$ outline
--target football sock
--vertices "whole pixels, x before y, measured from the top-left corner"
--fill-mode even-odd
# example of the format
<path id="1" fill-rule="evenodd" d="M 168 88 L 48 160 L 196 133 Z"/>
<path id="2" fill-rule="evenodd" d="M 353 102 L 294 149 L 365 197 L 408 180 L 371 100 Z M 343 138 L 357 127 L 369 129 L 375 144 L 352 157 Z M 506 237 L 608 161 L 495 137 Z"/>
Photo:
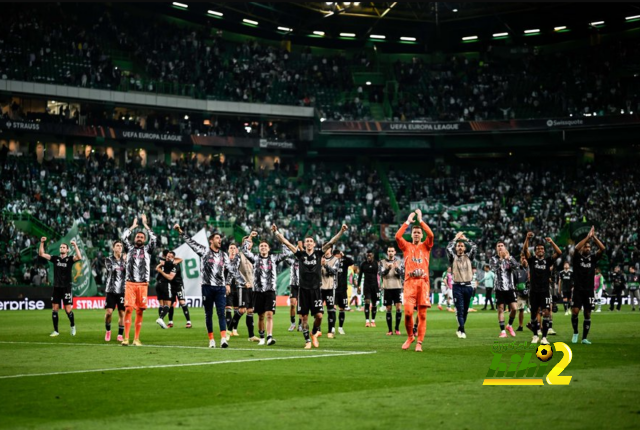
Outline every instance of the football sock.
<path id="1" fill-rule="evenodd" d="M 168 315 L 168 319 L 169 321 L 173 321 L 174 312 L 174 308 L 173 303 L 169 306 Z M 189 320 L 189 318 L 186 319 Z M 184 307 L 183 308 L 184 310 Z"/>
<path id="2" fill-rule="evenodd" d="M 422 342 L 424 339 L 426 333 L 427 325 L 426 316 L 427 312 L 427 308 L 425 307 L 421 307 L 418 311 L 418 342 Z"/>
<path id="3" fill-rule="evenodd" d="M 591 319 L 589 318 L 590 319 L 585 318 L 583 322 L 583 339 L 587 339 L 589 331 L 590 331 Z"/>
<path id="4" fill-rule="evenodd" d="M 395 316 L 395 330 L 398 331 L 399 331 L 402 315 L 402 311 L 396 311 Z"/>
<path id="5" fill-rule="evenodd" d="M 130 330 L 132 322 L 132 316 L 133 308 L 128 308 L 125 312 L 125 322 L 124 320 L 125 326 L 124 336 L 127 340 L 129 338 Z"/>
<path id="6" fill-rule="evenodd" d="M 139 309 L 136 310 L 135 329 L 135 339 L 139 339 L 139 336 L 141 329 L 143 318 L 143 310 Z"/>
<path id="7" fill-rule="evenodd" d="M 499 323 L 501 331 L 504 331 L 505 329 L 505 325 L 504 320 L 500 320 L 502 321 L 499 321 Z"/>
<path id="8" fill-rule="evenodd" d="M 233 327 L 232 325 L 232 330 L 237 330 L 237 329 L 239 322 L 240 318 L 241 320 L 242 314 L 238 311 L 240 310 L 236 310 L 234 314 L 233 321 L 232 320 Z"/>
<path id="9" fill-rule="evenodd" d="M 111 324 L 109 323 L 105 323 L 105 327 L 106 331 L 111 331 Z"/>
<path id="10" fill-rule="evenodd" d="M 290 320 L 291 324 L 295 324 L 295 317 L 293 314 L 291 317 L 290 315 Z"/>
<path id="11" fill-rule="evenodd" d="M 388 331 L 391 332 L 392 330 L 392 313 L 391 311 L 387 311 L 386 314 L 386 320 L 388 328 Z"/>
<path id="12" fill-rule="evenodd" d="M 318 327 L 314 325 L 312 329 L 312 335 L 315 336 L 319 330 L 319 327 Z"/>
<path id="13" fill-rule="evenodd" d="M 182 306 L 182 310 L 185 317 L 187 321 L 190 321 L 190 314 L 187 303 L 186 304 Z M 173 312 L 173 306 L 171 306 L 170 309 L 170 320 L 172 320 Z"/>
<path id="14" fill-rule="evenodd" d="M 571 320 L 573 328 L 574 334 L 578 334 L 579 333 L 578 328 L 578 316 L 572 314 Z"/>
<path id="15" fill-rule="evenodd" d="M 309 331 L 308 329 L 303 329 L 303 333 L 305 340 L 307 343 L 311 341 Z"/>
<path id="16" fill-rule="evenodd" d="M 246 319 L 246 324 L 248 331 L 248 336 L 251 338 L 255 336 L 254 331 L 254 318 L 253 314 L 247 314 Z"/>
<path id="17" fill-rule="evenodd" d="M 406 312 L 405 315 L 405 328 L 407 332 L 408 337 L 412 337 L 413 333 L 414 322 L 413 319 L 413 312 L 409 313 L 410 312 Z"/>
<path id="18" fill-rule="evenodd" d="M 368 323 L 370 316 L 370 304 L 365 304 L 365 317 Z"/>
<path id="19" fill-rule="evenodd" d="M 232 313 L 231 309 L 226 309 L 225 316 L 226 323 L 227 327 L 229 327 L 231 326 L 232 318 Z"/>
<path id="20" fill-rule="evenodd" d="M 373 305 L 371 309 L 372 322 L 373 320 L 374 322 L 376 317 L 377 311 L 377 306 Z"/>
<path id="21" fill-rule="evenodd" d="M 515 317 L 510 317 L 509 320 L 509 324 L 507 325 L 512 326 L 515 319 Z"/>
<path id="22" fill-rule="evenodd" d="M 59 316 L 57 311 L 53 311 L 52 314 L 52 319 L 53 323 L 54 331 L 58 332 L 58 330 Z"/>
<path id="23" fill-rule="evenodd" d="M 160 319 L 164 319 L 164 317 L 168 314 L 169 310 L 169 306 L 161 306 L 160 309 L 160 314 L 159 312 Z"/>
<path id="24" fill-rule="evenodd" d="M 72 327 L 75 326 L 75 320 L 73 311 L 69 312 L 68 311 L 67 315 L 70 322 L 70 326 Z"/>
<path id="25" fill-rule="evenodd" d="M 332 309 L 328 310 L 328 328 L 329 332 L 333 332 L 332 331 L 335 326 L 335 309 Z"/>
<path id="26" fill-rule="evenodd" d="M 339 327 L 342 328 L 345 321 L 345 311 L 341 310 L 339 312 Z"/>
<path id="27" fill-rule="evenodd" d="M 124 326 L 119 325 L 118 328 L 118 335 L 121 336 L 123 335 L 124 331 Z"/>
<path id="28" fill-rule="evenodd" d="M 260 339 L 264 339 L 265 335 L 265 332 L 263 331 L 259 331 L 259 335 Z"/>
<path id="29" fill-rule="evenodd" d="M 542 336 L 546 338 L 549 330 L 549 318 L 547 317 L 548 318 L 543 318 L 542 327 Z"/>

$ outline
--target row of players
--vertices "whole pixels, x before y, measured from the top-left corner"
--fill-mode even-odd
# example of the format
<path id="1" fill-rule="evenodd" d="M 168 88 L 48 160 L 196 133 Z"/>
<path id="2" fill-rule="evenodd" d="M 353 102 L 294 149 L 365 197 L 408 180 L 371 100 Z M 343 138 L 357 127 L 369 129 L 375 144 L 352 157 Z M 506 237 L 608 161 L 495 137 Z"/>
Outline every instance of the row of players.
<path id="1" fill-rule="evenodd" d="M 246 312 L 250 339 L 269 345 L 275 344 L 273 333 L 273 317 L 276 301 L 277 264 L 287 258 L 292 258 L 292 304 L 300 318 L 299 322 L 305 339 L 305 348 L 317 347 L 325 302 L 329 315 L 329 337 L 335 334 L 335 303 L 340 311 L 338 330 L 341 334 L 347 303 L 347 269 L 354 261 L 331 249 L 348 229 L 345 224 L 336 235 L 319 249 L 311 236 L 294 246 L 272 225 L 272 231 L 285 250 L 282 254 L 272 254 L 267 240 L 259 240 L 258 255 L 252 253 L 255 232 L 244 239 L 240 250 L 233 244 L 226 253 L 221 248 L 222 236 L 216 233 L 209 238 L 209 247 L 204 247 L 192 239 L 176 224 L 176 229 L 191 248 L 201 257 L 202 293 L 210 348 L 216 346 L 213 331 L 213 310 L 215 306 L 221 333 L 220 347 L 227 348 L 230 335 L 237 334 L 238 319 Z M 429 258 L 434 235 L 417 210 L 411 214 L 396 235 L 396 241 L 404 256 L 404 261 L 396 258 L 394 247 L 388 248 L 388 259 L 376 266 L 371 253 L 361 268 L 360 277 L 364 276 L 365 317 L 369 326 L 368 310 L 372 310 L 374 322 L 379 293 L 377 276 L 381 274 L 385 287 L 385 302 L 389 334 L 398 334 L 402 311 L 401 293 L 404 288 L 404 309 L 407 340 L 402 347 L 406 349 L 418 338 L 417 351 L 421 351 L 421 346 L 426 330 L 426 310 L 430 307 Z M 524 244 L 520 262 L 510 256 L 503 242 L 499 241 L 489 266 L 494 275 L 500 337 L 516 336 L 512 326 L 516 313 L 516 270 L 529 266 L 531 312 L 532 320 L 528 325 L 535 334 L 539 331 L 537 315 L 542 314 L 542 342 L 546 343 L 550 322 L 551 297 L 549 285 L 554 261 L 563 253 L 550 238 L 545 239 L 554 248 L 554 256 L 546 257 L 545 242 L 537 244 L 533 256 L 529 251 L 529 242 L 534 236 L 529 232 Z M 114 242 L 114 255 L 108 259 L 107 307 L 112 310 L 118 307 L 120 318 L 118 338 L 124 346 L 128 345 L 133 312 L 136 312 L 134 345 L 141 345 L 139 338 L 151 271 L 151 256 L 156 244 L 156 237 L 147 224 L 146 216 L 141 215 L 144 231 L 136 232 L 133 245 L 129 241 L 130 234 L 138 225 L 138 218 L 122 235 L 122 242 Z M 586 238 L 577 244 L 573 262 L 575 278 L 571 300 L 574 343 L 578 341 L 578 314 L 584 307 L 583 343 L 589 344 L 590 315 L 594 304 L 593 283 L 595 268 L 604 248 L 592 228 Z M 458 323 L 457 337 L 466 338 L 465 325 L 472 297 L 473 261 L 476 245 L 459 232 L 447 248 L 452 274 L 452 290 Z M 171 313 L 176 296 L 180 302 L 190 327 L 190 320 L 178 274 L 179 261 L 172 252 L 167 252 L 165 260 L 155 268 L 160 280 L 157 293 L 161 304 L 157 323 L 165 329 L 164 317 Z M 74 334 L 75 328 L 72 311 L 70 265 L 81 258 L 78 248 L 73 257 L 68 256 L 68 247 L 62 243 L 59 257 L 44 254 L 44 237 L 39 254 L 54 263 L 54 337 L 57 333 L 57 313 L 60 302 L 64 303 Z M 403 234 L 418 216 L 419 224 L 411 227 L 412 242 L 404 241 Z M 259 314 L 259 339 L 253 335 L 253 313 Z M 394 304 L 396 308 L 395 330 L 391 330 L 391 309 Z M 418 328 L 414 330 L 413 311 L 418 309 Z M 110 312 L 108 311 L 106 340 L 110 339 Z M 598 245 L 598 251 L 591 255 L 591 239 Z M 295 316 L 291 315 L 291 332 L 295 329 Z M 509 324 L 505 326 L 505 310 L 509 311 Z M 313 328 L 309 326 L 309 313 L 314 317 Z"/>

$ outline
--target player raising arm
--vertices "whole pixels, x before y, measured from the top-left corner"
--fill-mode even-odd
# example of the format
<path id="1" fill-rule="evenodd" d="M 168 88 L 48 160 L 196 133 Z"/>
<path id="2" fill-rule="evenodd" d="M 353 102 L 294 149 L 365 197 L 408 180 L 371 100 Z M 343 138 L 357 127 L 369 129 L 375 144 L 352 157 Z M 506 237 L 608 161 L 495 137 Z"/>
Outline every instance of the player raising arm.
<path id="1" fill-rule="evenodd" d="M 418 340 L 415 351 L 422 352 L 422 345 L 426 332 L 426 324 L 427 308 L 432 306 L 429 300 L 429 264 L 430 252 L 434 243 L 434 234 L 427 224 L 423 221 L 421 210 L 419 209 L 410 214 L 406 221 L 400 228 L 396 234 L 396 242 L 403 253 L 405 269 L 404 296 L 405 327 L 407 332 L 408 338 L 401 347 L 406 351 L 415 340 L 413 332 L 413 313 L 416 306 L 418 310 Z M 403 237 L 404 232 L 413 222 L 417 214 L 419 225 L 411 226 L 411 242 L 406 241 Z M 427 238 L 422 241 L 425 232 Z"/>
<path id="2" fill-rule="evenodd" d="M 316 243 L 313 237 L 309 236 L 305 237 L 303 242 L 304 250 L 300 250 L 285 238 L 282 233 L 278 231 L 276 225 L 272 225 L 272 230 L 275 234 L 277 239 L 287 247 L 293 253 L 300 263 L 299 268 L 300 281 L 298 303 L 298 313 L 302 320 L 303 334 L 305 338 L 305 349 L 311 349 L 311 345 L 319 348 L 319 343 L 316 335 L 321 326 L 323 311 L 321 290 L 320 292 L 322 263 L 325 252 L 333 246 L 348 229 L 347 225 L 343 224 L 340 231 L 328 242 L 323 245 L 321 250 L 316 248 Z M 310 337 L 309 331 L 308 316 L 310 311 L 315 318 L 312 331 Z"/>

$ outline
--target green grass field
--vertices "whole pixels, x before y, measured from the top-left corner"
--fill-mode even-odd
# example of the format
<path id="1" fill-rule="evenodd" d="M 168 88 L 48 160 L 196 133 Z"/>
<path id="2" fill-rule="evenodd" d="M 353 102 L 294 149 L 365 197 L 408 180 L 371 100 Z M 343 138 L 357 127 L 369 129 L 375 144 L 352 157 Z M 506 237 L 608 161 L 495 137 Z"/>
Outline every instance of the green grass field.
<path id="1" fill-rule="evenodd" d="M 593 313 L 591 336 L 594 345 L 571 344 L 571 317 L 555 313 L 554 327 L 558 334 L 549 340 L 566 342 L 573 350 L 573 360 L 563 374 L 573 376 L 569 386 L 485 386 L 481 385 L 493 357 L 491 348 L 497 340 L 507 343 L 515 339 L 499 339 L 495 312 L 478 312 L 469 316 L 466 341 L 455 337 L 455 315 L 431 309 L 423 354 L 399 350 L 405 336 L 386 336 L 385 313 L 378 313 L 378 328 L 365 328 L 363 312 L 347 313 L 346 335 L 331 339 L 322 336 L 319 349 L 305 352 L 302 333 L 288 333 L 288 309 L 278 308 L 274 347 L 260 347 L 247 341 L 243 317 L 240 328 L 241 337 L 231 339 L 230 349 L 208 349 L 202 309 L 192 309 L 194 328 L 187 331 L 179 308 L 176 312 L 176 327 L 163 331 L 155 324 L 156 310 L 147 311 L 141 337 L 145 347 L 120 347 L 115 341 L 104 343 L 103 311 L 76 310 L 77 336 L 71 338 L 65 313 L 60 316 L 61 336 L 50 339 L 50 311 L 0 312 L 0 392 L 4 393 L 0 408 L 0 427 L 61 429 L 112 428 L 344 428 L 355 429 L 427 427 L 470 429 L 509 427 L 538 429 L 549 425 L 567 429 L 604 428 L 637 428 L 640 423 L 640 313 L 627 310 L 620 313 Z M 517 341 L 531 340 L 528 332 L 518 333 Z M 549 363 L 556 364 L 562 356 L 558 352 Z"/>

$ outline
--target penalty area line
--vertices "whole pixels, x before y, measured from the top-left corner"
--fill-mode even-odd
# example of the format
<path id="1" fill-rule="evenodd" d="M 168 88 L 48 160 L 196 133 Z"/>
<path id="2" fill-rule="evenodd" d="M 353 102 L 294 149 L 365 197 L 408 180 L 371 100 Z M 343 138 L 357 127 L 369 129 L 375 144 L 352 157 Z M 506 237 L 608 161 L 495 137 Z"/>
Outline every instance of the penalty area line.
<path id="1" fill-rule="evenodd" d="M 351 353 L 338 353 L 300 356 L 286 357 L 255 358 L 251 359 L 228 360 L 209 362 L 174 364 L 159 365 L 139 366 L 116 368 L 93 369 L 69 371 L 54 372 L 31 374 L 24 374 L 0 376 L 0 379 L 7 379 L 42 376 L 51 376 L 77 374 L 104 372 L 135 370 L 157 369 L 187 367 L 216 365 L 221 364 L 226 364 L 269 361 L 304 359 L 330 357 L 337 357 L 353 355 L 372 354 L 376 352 L 353 352 Z"/>

